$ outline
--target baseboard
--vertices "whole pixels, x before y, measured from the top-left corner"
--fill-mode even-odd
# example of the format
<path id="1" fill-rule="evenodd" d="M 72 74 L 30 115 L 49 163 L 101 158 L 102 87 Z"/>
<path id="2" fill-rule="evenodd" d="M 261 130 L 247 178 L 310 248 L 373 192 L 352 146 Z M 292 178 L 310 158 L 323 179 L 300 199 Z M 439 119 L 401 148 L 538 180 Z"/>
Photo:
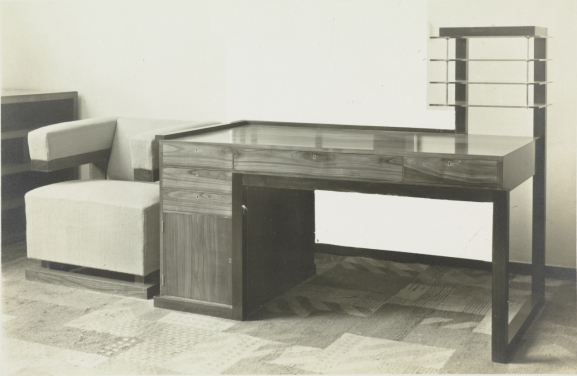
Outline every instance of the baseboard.
<path id="1" fill-rule="evenodd" d="M 430 265 L 437 265 L 490 271 L 493 268 L 491 262 L 432 255 L 409 253 L 395 251 L 379 250 L 363 248 L 359 248 L 317 243 L 315 246 L 315 252 L 344 256 L 364 257 L 382 260 L 404 263 L 418 263 Z M 545 277 L 554 279 L 576 281 L 576 269 L 551 266 L 545 266 Z M 517 262 L 510 262 L 510 268 L 511 272 L 516 274 L 527 275 L 531 275 L 531 265 Z"/>
<path id="2" fill-rule="evenodd" d="M 38 267 L 25 270 L 26 280 L 35 281 L 76 288 L 93 291 L 144 299 L 149 299 L 159 293 L 159 283 L 148 284 L 117 280 L 91 275 L 82 274 L 69 271 L 63 271 Z"/>

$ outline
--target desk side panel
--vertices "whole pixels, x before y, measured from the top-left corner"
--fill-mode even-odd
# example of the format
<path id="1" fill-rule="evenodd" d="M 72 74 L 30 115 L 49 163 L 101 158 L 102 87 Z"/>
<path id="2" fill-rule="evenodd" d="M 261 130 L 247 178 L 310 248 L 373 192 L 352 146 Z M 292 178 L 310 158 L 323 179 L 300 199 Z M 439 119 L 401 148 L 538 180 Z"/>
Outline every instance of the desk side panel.
<path id="1" fill-rule="evenodd" d="M 503 189 L 512 190 L 535 174 L 535 142 L 533 142 L 515 151 L 504 157 L 503 166 Z"/>

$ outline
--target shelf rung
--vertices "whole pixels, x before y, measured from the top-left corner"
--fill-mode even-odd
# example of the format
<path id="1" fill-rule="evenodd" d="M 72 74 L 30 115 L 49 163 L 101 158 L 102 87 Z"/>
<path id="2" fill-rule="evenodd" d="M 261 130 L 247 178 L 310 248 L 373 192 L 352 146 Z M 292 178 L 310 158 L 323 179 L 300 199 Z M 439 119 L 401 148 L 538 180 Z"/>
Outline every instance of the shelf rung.
<path id="1" fill-rule="evenodd" d="M 502 35 L 498 36 L 431 36 L 430 39 L 460 39 L 481 38 L 552 38 L 551 36 L 529 35 Z"/>
<path id="2" fill-rule="evenodd" d="M 551 104 L 535 104 L 527 106 L 523 106 L 503 105 L 486 105 L 464 104 L 429 104 L 430 106 L 447 107 L 478 107 L 501 108 L 525 108 L 523 109 L 530 108 L 542 108 L 553 105 Z"/>
<path id="3" fill-rule="evenodd" d="M 484 62 L 523 62 L 538 61 L 536 62 L 552 61 L 552 59 L 430 59 L 430 61 L 440 62 L 455 61 L 463 61 Z"/>
<path id="4" fill-rule="evenodd" d="M 552 83 L 552 81 L 543 81 L 521 82 L 481 82 L 461 81 L 430 81 L 430 84 L 475 84 L 498 85 L 542 85 Z"/>

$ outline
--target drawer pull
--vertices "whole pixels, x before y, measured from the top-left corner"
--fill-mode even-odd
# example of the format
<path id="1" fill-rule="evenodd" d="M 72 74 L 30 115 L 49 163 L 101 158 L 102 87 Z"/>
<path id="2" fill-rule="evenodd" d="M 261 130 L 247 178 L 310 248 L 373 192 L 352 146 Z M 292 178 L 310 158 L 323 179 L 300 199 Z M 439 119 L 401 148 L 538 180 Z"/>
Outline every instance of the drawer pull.
<path id="1" fill-rule="evenodd" d="M 315 159 L 316 159 L 316 155 L 314 153 L 312 158 Z"/>

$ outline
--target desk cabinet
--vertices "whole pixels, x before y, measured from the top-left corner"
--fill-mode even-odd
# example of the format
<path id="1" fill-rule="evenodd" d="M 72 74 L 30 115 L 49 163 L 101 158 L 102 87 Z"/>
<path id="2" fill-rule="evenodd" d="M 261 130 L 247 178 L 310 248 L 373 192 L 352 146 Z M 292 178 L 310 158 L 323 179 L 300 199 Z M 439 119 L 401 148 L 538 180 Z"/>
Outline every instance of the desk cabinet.
<path id="1" fill-rule="evenodd" d="M 1 136 L 2 134 L 2 244 L 6 245 L 26 240 L 25 227 L 24 194 L 33 189 L 44 185 L 77 178 L 76 170 L 71 168 L 48 173 L 31 171 L 27 138 L 29 131 L 48 125 L 77 119 L 77 92 L 44 93 L 20 90 L 2 90 Z"/>
<path id="2" fill-rule="evenodd" d="M 206 305 L 208 309 L 215 308 L 232 309 L 232 196 L 232 149 L 211 146 L 170 143 L 163 146 L 162 151 L 163 166 L 161 174 L 161 190 L 163 213 L 162 267 L 161 295 L 186 299 Z"/>

